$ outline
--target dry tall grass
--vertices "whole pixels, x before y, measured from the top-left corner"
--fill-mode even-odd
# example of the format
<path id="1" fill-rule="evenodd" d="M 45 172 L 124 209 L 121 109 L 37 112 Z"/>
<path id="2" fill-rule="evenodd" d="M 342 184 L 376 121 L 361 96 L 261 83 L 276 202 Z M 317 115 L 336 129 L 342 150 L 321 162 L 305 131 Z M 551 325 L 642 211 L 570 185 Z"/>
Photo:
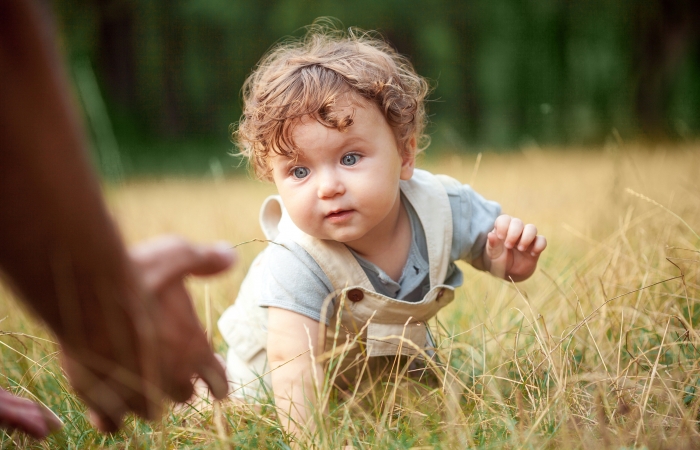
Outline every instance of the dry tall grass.
<path id="1" fill-rule="evenodd" d="M 606 151 L 545 151 L 532 149 L 509 155 L 484 154 L 476 171 L 474 155 L 423 161 L 422 166 L 472 183 L 479 192 L 502 203 L 504 211 L 536 224 L 550 242 L 537 272 L 529 281 L 516 285 L 490 278 L 465 266 L 465 285 L 439 318 L 441 348 L 458 378 L 463 393 L 454 405 L 450 396 L 437 389 L 416 398 L 392 402 L 383 397 L 345 401 L 331 394 L 328 414 L 317 410 L 318 433 L 313 439 L 318 448 L 337 448 L 348 444 L 358 448 L 619 448 L 623 447 L 692 448 L 700 446 L 700 349 L 700 303 L 700 146 L 692 145 L 670 149 L 612 148 Z M 223 404 L 224 427 L 215 427 L 212 410 L 195 408 L 173 412 L 154 425 L 131 419 L 120 434 L 103 438 L 87 426 L 83 408 L 67 388 L 48 335 L 17 308 L 7 291 L 1 291 L 0 317 L 2 329 L 2 387 L 44 401 L 66 421 L 66 431 L 50 439 L 46 447 L 128 446 L 286 448 L 286 440 L 270 406 L 259 412 Z M 262 236 L 257 225 L 258 206 L 274 187 L 248 180 L 135 180 L 107 194 L 128 242 L 165 232 L 177 233 L 198 241 L 228 240 L 234 244 Z M 241 262 L 235 271 L 217 279 L 190 283 L 198 310 L 204 319 L 204 285 L 209 284 L 215 317 L 233 300 L 246 268 L 264 244 L 252 243 L 240 246 Z M 40 447 L 20 435 L 0 436 L 2 446 Z M 215 334 L 215 347 L 223 353 L 221 337 Z"/>

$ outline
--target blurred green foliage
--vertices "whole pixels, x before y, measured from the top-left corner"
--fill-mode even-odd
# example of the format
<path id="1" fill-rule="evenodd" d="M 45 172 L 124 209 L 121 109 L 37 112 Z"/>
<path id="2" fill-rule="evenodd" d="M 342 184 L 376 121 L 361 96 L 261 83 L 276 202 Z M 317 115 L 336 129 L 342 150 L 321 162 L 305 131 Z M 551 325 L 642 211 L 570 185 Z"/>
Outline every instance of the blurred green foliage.
<path id="1" fill-rule="evenodd" d="M 400 52 L 409 56 L 419 73 L 429 78 L 434 89 L 429 106 L 432 139 L 444 149 L 463 150 L 482 147 L 507 148 L 523 145 L 599 144 L 619 133 L 622 138 L 693 138 L 700 129 L 700 2 L 693 0 L 366 0 L 57 0 L 54 4 L 65 51 L 72 65 L 87 60 L 93 65 L 121 148 L 147 148 L 149 140 L 168 141 L 225 142 L 228 128 L 240 115 L 239 92 L 243 81 L 267 48 L 286 36 L 303 34 L 303 28 L 319 16 L 333 16 L 346 25 L 380 31 Z M 130 158 L 138 160 L 141 150 L 134 150 Z"/>

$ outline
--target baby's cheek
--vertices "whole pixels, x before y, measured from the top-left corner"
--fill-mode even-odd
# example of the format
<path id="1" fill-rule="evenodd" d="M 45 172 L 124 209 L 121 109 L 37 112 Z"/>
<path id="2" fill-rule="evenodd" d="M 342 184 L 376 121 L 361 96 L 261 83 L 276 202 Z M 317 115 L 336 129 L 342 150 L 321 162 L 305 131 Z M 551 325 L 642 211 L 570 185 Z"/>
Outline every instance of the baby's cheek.
<path id="1" fill-rule="evenodd" d="M 299 219 L 297 226 L 304 232 L 313 236 L 317 235 L 318 231 L 321 226 L 321 220 L 318 215 L 314 214 L 311 208 L 307 208 L 301 211 L 300 210 Z"/>

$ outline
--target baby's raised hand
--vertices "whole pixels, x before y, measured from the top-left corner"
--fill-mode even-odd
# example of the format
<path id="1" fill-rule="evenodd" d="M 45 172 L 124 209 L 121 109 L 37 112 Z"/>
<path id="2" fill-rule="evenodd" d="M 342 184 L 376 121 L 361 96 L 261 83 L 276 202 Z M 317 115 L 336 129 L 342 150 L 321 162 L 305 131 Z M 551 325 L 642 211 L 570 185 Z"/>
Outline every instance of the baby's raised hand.
<path id="1" fill-rule="evenodd" d="M 535 271 L 539 257 L 548 244 L 545 237 L 537 234 L 537 228 L 531 224 L 524 225 L 520 219 L 505 215 L 501 215 L 495 220 L 494 228 L 488 235 L 483 257 L 484 268 L 497 277 L 519 281 L 525 280 Z"/>

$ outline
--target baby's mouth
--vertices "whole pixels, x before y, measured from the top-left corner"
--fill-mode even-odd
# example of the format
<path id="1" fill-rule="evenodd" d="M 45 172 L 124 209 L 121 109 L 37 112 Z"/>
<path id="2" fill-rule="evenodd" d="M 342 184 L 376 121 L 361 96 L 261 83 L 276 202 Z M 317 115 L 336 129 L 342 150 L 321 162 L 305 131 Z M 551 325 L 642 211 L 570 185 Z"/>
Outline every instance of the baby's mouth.
<path id="1" fill-rule="evenodd" d="M 331 222 L 341 222 L 348 219 L 352 214 L 354 210 L 338 210 L 327 214 L 325 218 Z"/>

